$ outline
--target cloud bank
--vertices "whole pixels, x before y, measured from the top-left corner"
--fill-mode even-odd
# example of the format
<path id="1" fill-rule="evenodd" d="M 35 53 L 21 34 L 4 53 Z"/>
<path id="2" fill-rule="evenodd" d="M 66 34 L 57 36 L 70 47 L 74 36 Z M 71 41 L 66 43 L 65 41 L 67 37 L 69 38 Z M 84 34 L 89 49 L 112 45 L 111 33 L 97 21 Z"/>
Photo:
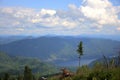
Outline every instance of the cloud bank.
<path id="1" fill-rule="evenodd" d="M 50 34 L 63 35 L 71 35 L 90 34 L 120 34 L 120 6 L 113 6 L 111 2 L 108 1 L 110 0 L 84 0 L 82 6 L 81 4 L 78 8 L 77 6 L 73 4 L 69 4 L 68 6 L 68 10 L 60 10 L 44 9 L 37 9 L 18 7 L 1 7 L 0 10 L 0 34 L 5 35 L 9 34 L 13 35 L 18 34 L 37 35 L 46 35 Z"/>

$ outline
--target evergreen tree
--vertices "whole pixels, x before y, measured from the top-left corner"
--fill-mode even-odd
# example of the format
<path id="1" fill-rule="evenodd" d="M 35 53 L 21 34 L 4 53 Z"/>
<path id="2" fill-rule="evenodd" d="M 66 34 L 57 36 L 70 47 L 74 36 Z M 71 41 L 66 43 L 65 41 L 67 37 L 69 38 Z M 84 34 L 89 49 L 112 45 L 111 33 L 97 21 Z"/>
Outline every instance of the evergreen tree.
<path id="1" fill-rule="evenodd" d="M 79 57 L 79 68 L 80 66 L 80 61 L 81 57 L 83 54 L 83 44 L 81 40 L 78 46 L 78 47 L 77 51 L 79 55 L 78 59 Z"/>
<path id="2" fill-rule="evenodd" d="M 19 75 L 17 78 L 17 80 L 23 80 L 23 76 Z"/>
<path id="3" fill-rule="evenodd" d="M 3 80 L 9 80 L 10 76 L 8 73 L 5 73 L 4 78 Z"/>
<path id="4" fill-rule="evenodd" d="M 23 80 L 33 80 L 33 77 L 31 69 L 27 66 L 25 66 L 24 75 L 24 76 Z"/>

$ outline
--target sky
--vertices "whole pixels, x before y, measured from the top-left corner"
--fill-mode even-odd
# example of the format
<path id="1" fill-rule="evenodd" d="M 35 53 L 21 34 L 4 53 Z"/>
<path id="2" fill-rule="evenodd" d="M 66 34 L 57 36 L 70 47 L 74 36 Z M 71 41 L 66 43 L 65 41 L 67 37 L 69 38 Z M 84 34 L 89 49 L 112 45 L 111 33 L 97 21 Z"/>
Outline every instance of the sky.
<path id="1" fill-rule="evenodd" d="M 120 0 L 0 0 L 0 35 L 78 35 L 89 34 L 96 35 L 94 34 L 115 35 L 120 35 Z"/>

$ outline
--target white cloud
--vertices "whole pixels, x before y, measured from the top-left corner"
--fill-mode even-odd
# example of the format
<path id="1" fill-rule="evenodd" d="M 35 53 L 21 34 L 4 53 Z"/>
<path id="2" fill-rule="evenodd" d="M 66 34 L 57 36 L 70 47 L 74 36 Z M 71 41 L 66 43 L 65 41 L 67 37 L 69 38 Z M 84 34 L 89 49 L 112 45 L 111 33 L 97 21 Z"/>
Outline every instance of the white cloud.
<path id="1" fill-rule="evenodd" d="M 105 24 L 110 25 L 115 25 L 120 24 L 120 21 L 118 17 L 118 12 L 116 8 L 118 7 L 114 7 L 108 0 L 86 0 L 84 4 L 84 6 L 81 6 L 81 10 L 85 17 L 89 18 L 89 19 L 93 20 L 99 24 L 103 25 L 107 25 Z"/>
<path id="2" fill-rule="evenodd" d="M 24 28 L 17 28 L 16 30 L 20 31 L 24 31 Z"/>
<path id="3" fill-rule="evenodd" d="M 19 25 L 21 23 L 17 21 L 15 23 L 14 21 L 12 25 L 15 26 Z"/>
<path id="4" fill-rule="evenodd" d="M 56 14 L 56 11 L 54 10 L 42 9 L 41 9 L 40 13 L 43 15 L 47 15 L 47 14 L 52 16 Z"/>
<path id="5" fill-rule="evenodd" d="M 120 27 L 118 27 L 117 30 L 120 31 Z"/>
<path id="6" fill-rule="evenodd" d="M 1 12 L 6 13 L 12 14 L 14 12 L 13 9 L 6 7 L 8 8 L 0 8 L 1 10 Z"/>
<path id="7" fill-rule="evenodd" d="M 73 4 L 69 4 L 68 6 L 68 10 L 62 10 L 44 9 L 34 9 L 30 8 L 14 7 L 6 7 L 0 8 L 0 34 L 6 34 L 6 32 L 14 33 L 20 34 L 21 33 L 26 33 L 30 34 L 34 33 L 39 34 L 45 34 L 49 33 L 53 34 L 57 34 L 70 35 L 68 34 L 74 35 L 78 35 L 84 33 L 88 34 L 91 33 L 95 33 L 107 31 L 106 33 L 108 34 L 111 32 L 107 32 L 111 30 L 110 29 L 115 33 L 116 28 L 118 30 L 119 30 L 120 20 L 120 6 L 113 6 L 112 3 L 107 0 L 83 0 L 83 2 L 81 6 L 77 7 L 77 6 Z M 17 31 L 8 31 L 11 29 L 9 28 L 12 28 Z M 7 31 L 1 31 L 3 30 L 9 30 Z M 112 25 L 112 29 L 110 28 Z M 107 30 L 108 28 L 109 30 Z"/>
<path id="8" fill-rule="evenodd" d="M 73 4 L 69 4 L 68 7 L 73 10 L 77 10 L 77 6 L 76 6 Z"/>

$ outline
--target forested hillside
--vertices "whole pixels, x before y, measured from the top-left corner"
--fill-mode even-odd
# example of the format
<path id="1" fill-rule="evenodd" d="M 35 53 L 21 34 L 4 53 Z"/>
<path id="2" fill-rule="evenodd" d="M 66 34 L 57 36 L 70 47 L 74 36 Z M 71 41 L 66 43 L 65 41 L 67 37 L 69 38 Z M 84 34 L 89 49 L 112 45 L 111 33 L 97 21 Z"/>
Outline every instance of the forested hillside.
<path id="1" fill-rule="evenodd" d="M 58 68 L 54 65 L 50 63 L 47 63 L 35 58 L 29 58 L 23 57 L 9 56 L 8 54 L 1 52 L 0 53 L 0 74 L 2 75 L 6 72 L 7 72 L 14 75 L 19 74 L 21 74 L 22 73 L 23 75 L 24 67 L 27 66 L 31 67 L 33 73 L 39 73 L 39 75 L 47 74 L 50 73 L 48 74 L 52 73 L 50 74 L 55 73 L 56 73 L 57 69 Z"/>
<path id="2" fill-rule="evenodd" d="M 3 51 L 11 55 L 17 56 L 34 57 L 41 59 L 41 60 L 54 62 L 65 61 L 75 60 L 77 57 L 78 56 L 76 50 L 77 47 L 79 42 L 82 41 L 83 41 L 83 45 L 84 51 L 83 59 L 94 59 L 102 57 L 103 53 L 106 56 L 113 56 L 117 55 L 118 51 L 119 51 L 120 43 L 119 41 L 110 40 L 108 39 L 92 38 L 87 38 L 81 37 L 83 38 L 75 37 L 60 37 L 58 36 L 54 37 L 50 37 L 44 36 L 46 37 L 42 37 L 31 39 L 27 39 L 21 40 L 6 44 L 2 45 L 0 45 L 0 51 Z"/>
<path id="3" fill-rule="evenodd" d="M 119 80 L 120 78 L 119 76 L 120 72 L 120 58 L 118 53 L 120 48 L 120 42 L 118 41 L 111 40 L 107 39 L 91 38 L 87 38 L 71 37 L 40 37 L 38 38 L 29 38 L 21 40 L 17 40 L 7 44 L 1 44 L 0 47 L 0 76 L 2 80 L 13 80 L 13 78 L 19 80 L 28 80 L 26 79 L 33 80 L 44 80 L 46 79 L 51 80 L 99 80 Z M 87 64 L 79 67 L 74 67 L 76 71 L 73 72 L 68 70 L 63 70 L 69 68 L 69 70 L 72 64 L 72 66 L 75 65 L 68 62 L 71 61 L 78 60 L 77 49 L 80 41 L 84 42 L 83 43 L 83 55 L 81 59 L 81 64 L 82 62 L 82 60 L 86 60 L 87 59 L 88 61 L 92 59 L 98 59 L 94 61 L 89 65 L 88 66 L 86 61 L 85 63 Z M 66 63 L 63 62 L 67 62 L 70 65 L 65 68 L 64 67 Z M 58 66 L 59 63 L 65 63 L 61 66 Z M 64 71 L 68 71 L 68 74 L 64 73 Z M 52 64 L 55 63 L 56 65 Z M 62 68 L 62 69 L 59 68 L 63 67 Z M 40 79 L 43 78 L 45 78 L 44 79 Z"/>

